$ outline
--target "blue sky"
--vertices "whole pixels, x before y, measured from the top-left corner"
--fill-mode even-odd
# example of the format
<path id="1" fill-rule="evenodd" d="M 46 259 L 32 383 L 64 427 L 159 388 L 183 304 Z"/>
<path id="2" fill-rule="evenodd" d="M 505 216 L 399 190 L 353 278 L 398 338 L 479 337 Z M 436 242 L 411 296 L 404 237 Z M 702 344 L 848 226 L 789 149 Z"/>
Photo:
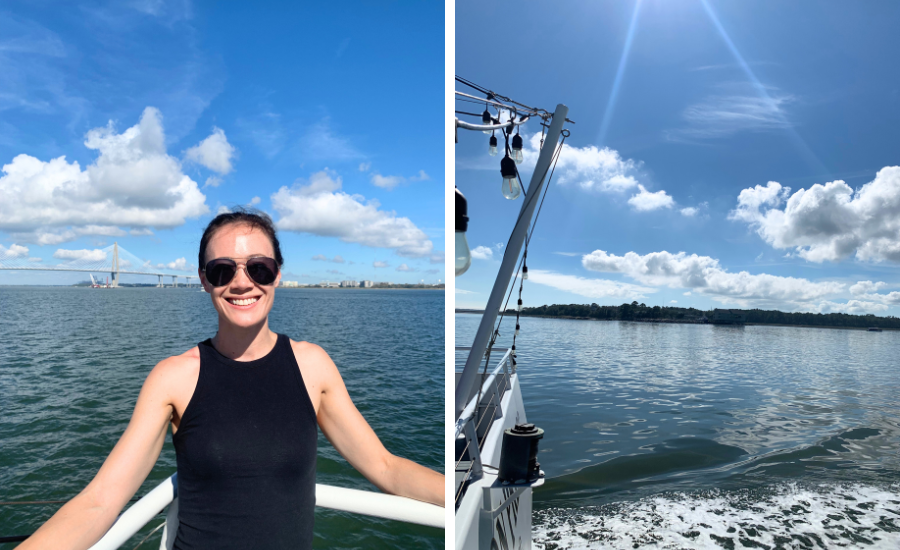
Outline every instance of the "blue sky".
<path id="1" fill-rule="evenodd" d="M 552 111 L 558 102 L 567 104 L 573 124 L 529 250 L 530 279 L 524 294 L 525 305 L 561 303 L 619 304 L 636 300 L 647 304 L 705 308 L 726 306 L 805 311 L 900 315 L 900 136 L 900 73 L 892 69 L 900 44 L 900 5 L 889 2 L 725 2 L 714 0 L 535 3 L 457 1 L 456 6 L 456 74 L 514 99 Z M 469 199 L 469 243 L 476 252 L 470 271 L 456 279 L 457 307 L 484 306 L 521 201 L 509 202 L 500 195 L 499 157 L 488 157 L 488 138 L 481 133 L 461 132 L 456 151 L 456 183 Z M 514 20 L 504 40 L 485 40 L 483 22 Z M 526 159 L 520 169 L 529 176 L 537 153 L 526 135 Z M 457 108 L 480 111 L 484 109 L 457 101 Z M 532 135 L 539 127 L 531 122 L 522 133 Z"/>
<path id="2" fill-rule="evenodd" d="M 198 243 L 204 226 L 220 209 L 249 204 L 268 212 L 278 223 L 285 260 L 283 279 L 312 283 L 324 280 L 365 279 L 398 282 L 434 282 L 444 278 L 443 5 L 432 3 L 268 3 L 264 9 L 255 4 L 149 0 L 128 2 L 4 2 L 0 10 L 0 167 L 0 262 L 19 265 L 49 265 L 95 258 L 114 241 L 148 265 L 173 273 L 196 273 Z M 18 272 L 0 270 L 0 284 L 67 284 L 87 279 L 85 273 Z M 124 276 L 122 282 L 156 282 L 155 277 Z"/>

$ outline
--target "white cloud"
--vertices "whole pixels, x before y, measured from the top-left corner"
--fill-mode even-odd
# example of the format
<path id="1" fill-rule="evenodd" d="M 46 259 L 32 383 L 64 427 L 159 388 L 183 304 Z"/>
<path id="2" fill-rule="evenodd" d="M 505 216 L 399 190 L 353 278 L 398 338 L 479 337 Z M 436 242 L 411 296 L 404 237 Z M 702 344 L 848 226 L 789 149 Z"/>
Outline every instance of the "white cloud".
<path id="1" fill-rule="evenodd" d="M 456 287 L 455 290 L 455 294 L 477 294 L 476 292 L 465 290 L 458 287 Z"/>
<path id="2" fill-rule="evenodd" d="M 375 186 L 390 190 L 406 180 L 402 176 L 383 176 L 377 173 L 376 173 L 371 176 L 371 181 Z"/>
<path id="3" fill-rule="evenodd" d="M 623 159 L 618 152 L 607 147 L 601 148 L 591 145 L 584 147 L 576 147 L 564 144 L 556 166 L 556 180 L 560 185 L 574 184 L 586 190 L 596 190 L 604 192 L 622 192 L 638 186 L 638 182 L 634 175 L 641 164 L 631 159 Z M 540 134 L 536 133 L 525 140 L 523 173 L 530 173 L 533 169 L 540 151 Z"/>
<path id="4" fill-rule="evenodd" d="M 371 167 L 371 163 L 369 162 L 363 162 L 365 163 L 360 163 L 359 167 L 359 171 L 362 172 L 367 172 Z"/>
<path id="5" fill-rule="evenodd" d="M 412 272 L 419 271 L 415 268 L 410 268 L 407 264 L 404 263 L 402 264 L 396 268 L 396 271 L 401 272 Z"/>
<path id="6" fill-rule="evenodd" d="M 529 281 L 590 298 L 609 298 L 624 299 L 631 301 L 642 298 L 647 294 L 655 293 L 656 289 L 616 281 L 600 279 L 594 279 L 562 274 L 554 272 L 541 270 L 529 270 Z"/>
<path id="7" fill-rule="evenodd" d="M 218 215 L 226 213 L 230 213 L 231 211 L 229 207 L 224 205 L 220 205 L 217 210 L 217 215 Z"/>
<path id="8" fill-rule="evenodd" d="M 337 255 L 331 260 L 333 263 L 337 263 L 341 264 L 345 263 L 345 261 L 343 257 L 339 255 Z"/>
<path id="9" fill-rule="evenodd" d="M 860 281 L 850 287 L 849 289 L 852 295 L 857 296 L 875 292 L 888 285 L 883 282 Z"/>
<path id="10" fill-rule="evenodd" d="M 313 262 L 314 261 L 328 261 L 328 259 L 325 255 L 319 254 L 312 257 Z"/>
<path id="11" fill-rule="evenodd" d="M 684 296 L 690 296 L 693 294 L 689 291 L 683 293 Z"/>
<path id="12" fill-rule="evenodd" d="M 45 162 L 25 154 L 20 154 L 2 168 L 4 174 L 0 179 L 0 229 L 22 235 L 39 244 L 56 244 L 72 240 L 83 234 L 111 234 L 109 227 L 128 226 L 135 228 L 157 227 L 170 228 L 184 225 L 186 218 L 201 216 L 209 211 L 195 181 L 182 173 L 179 161 L 165 153 L 165 141 L 160 112 L 149 106 L 144 111 L 139 123 L 120 134 L 116 133 L 112 124 L 91 130 L 86 134 L 85 147 L 99 151 L 99 157 L 83 171 L 77 162 L 69 163 L 64 156 Z"/>
<path id="13" fill-rule="evenodd" d="M 0 244 L 0 258 L 10 259 L 23 258 L 28 257 L 29 253 L 29 249 L 27 247 L 15 244 L 13 244 L 8 248 L 7 248 Z"/>
<path id="14" fill-rule="evenodd" d="M 813 262 L 838 261 L 853 255 L 859 260 L 900 262 L 900 166 L 882 168 L 873 180 L 855 191 L 842 180 L 812 185 L 809 190 L 801 189 L 791 195 L 790 189 L 770 180 L 765 187 L 760 185 L 742 190 L 738 198 L 738 207 L 729 214 L 729 218 L 748 223 L 765 242 L 778 249 L 794 249 L 800 257 Z"/>
<path id="15" fill-rule="evenodd" d="M 343 242 L 351 242 L 373 247 L 394 249 L 398 255 L 409 257 L 430 257 L 435 254 L 432 241 L 409 218 L 397 216 L 395 212 L 379 210 L 380 203 L 375 200 L 367 200 L 359 195 L 351 195 L 341 191 L 341 179 L 333 172 L 325 170 L 312 175 L 306 185 L 299 184 L 292 188 L 282 187 L 270 197 L 273 207 L 281 216 L 277 223 L 279 229 L 340 238 Z"/>
<path id="16" fill-rule="evenodd" d="M 678 300 L 671 300 L 670 303 L 675 304 L 679 303 L 676 301 Z"/>
<path id="17" fill-rule="evenodd" d="M 206 180 L 203 187 L 218 187 L 222 183 L 223 179 L 215 176 L 209 176 Z"/>
<path id="18" fill-rule="evenodd" d="M 647 191 L 644 186 L 639 184 L 639 193 L 631 197 L 627 202 L 636 210 L 642 212 L 656 210 L 662 208 L 671 208 L 675 201 L 663 190 L 653 193 Z"/>
<path id="19" fill-rule="evenodd" d="M 201 165 L 222 175 L 228 174 L 233 168 L 231 161 L 236 153 L 235 147 L 228 143 L 227 139 L 223 130 L 214 126 L 212 134 L 203 140 L 197 145 L 188 149 L 185 153 L 185 159 Z"/>
<path id="20" fill-rule="evenodd" d="M 255 196 L 250 200 L 249 204 L 252 206 L 254 206 L 260 203 L 261 201 L 260 197 L 256 196 Z"/>
<path id="21" fill-rule="evenodd" d="M 373 263 L 373 267 L 377 269 L 380 268 L 384 268 L 389 267 L 389 263 L 382 261 L 374 261 Z"/>
<path id="22" fill-rule="evenodd" d="M 27 260 L 30 262 L 42 262 L 43 260 L 42 258 L 38 257 L 29 257 Z"/>
<path id="23" fill-rule="evenodd" d="M 643 284 L 673 288 L 686 288 L 708 295 L 721 302 L 732 302 L 744 306 L 750 305 L 783 307 L 788 304 L 808 303 L 842 291 L 846 285 L 835 282 L 814 282 L 804 279 L 763 274 L 751 274 L 747 272 L 731 273 L 719 266 L 719 261 L 707 256 L 688 255 L 683 252 L 673 254 L 665 251 L 650 253 L 642 256 L 630 251 L 623 256 L 612 255 L 600 249 L 582 257 L 582 265 L 590 271 L 622 273 Z"/>
<path id="24" fill-rule="evenodd" d="M 339 135 L 332 129 L 330 119 L 326 117 L 317 123 L 311 125 L 293 148 L 298 158 L 303 160 L 324 161 L 334 161 L 345 162 L 365 158 L 365 155 L 356 149 L 348 138 Z"/>
<path id="25" fill-rule="evenodd" d="M 675 141 L 722 138 L 743 131 L 762 131 L 790 127 L 783 108 L 794 100 L 793 96 L 771 92 L 768 97 L 762 97 L 754 90 L 743 89 L 734 94 L 709 96 L 699 103 L 687 107 L 682 114 L 687 125 L 679 129 L 667 131 L 665 134 L 668 139 Z"/>
<path id="26" fill-rule="evenodd" d="M 900 291 L 895 291 L 885 294 L 876 293 L 878 290 L 888 285 L 883 282 L 860 281 L 851 286 L 849 290 L 854 297 L 860 300 L 882 304 L 895 305 L 900 305 Z"/>
<path id="27" fill-rule="evenodd" d="M 166 263 L 161 263 L 156 265 L 157 268 L 174 270 L 183 271 L 192 271 L 194 266 L 188 263 L 184 257 L 182 257 L 172 262 Z"/>
<path id="28" fill-rule="evenodd" d="M 400 176 L 383 176 L 377 173 L 372 174 L 371 181 L 375 186 L 390 190 L 399 185 L 408 181 L 416 182 L 417 181 L 426 181 L 431 178 L 421 169 L 417 175 L 407 178 Z"/>
<path id="29" fill-rule="evenodd" d="M 59 249 L 54 252 L 53 257 L 59 259 L 74 261 L 95 262 L 107 260 L 107 253 L 104 251 L 99 249 L 89 250 L 85 249 L 79 250 L 73 250 Z"/>
<path id="30" fill-rule="evenodd" d="M 809 304 L 801 308 L 802 309 L 820 313 L 843 313 L 857 315 L 872 313 L 873 314 L 882 312 L 888 309 L 887 305 L 871 302 L 856 300 L 850 300 L 846 303 L 838 303 L 830 301 L 823 301 L 817 304 Z"/>
<path id="31" fill-rule="evenodd" d="M 470 251 L 473 259 L 484 260 L 493 260 L 493 249 L 485 246 L 478 246 Z"/>
<path id="32" fill-rule="evenodd" d="M 694 207 L 685 207 L 680 210 L 680 212 L 683 216 L 688 217 L 694 217 L 699 212 L 698 208 Z"/>

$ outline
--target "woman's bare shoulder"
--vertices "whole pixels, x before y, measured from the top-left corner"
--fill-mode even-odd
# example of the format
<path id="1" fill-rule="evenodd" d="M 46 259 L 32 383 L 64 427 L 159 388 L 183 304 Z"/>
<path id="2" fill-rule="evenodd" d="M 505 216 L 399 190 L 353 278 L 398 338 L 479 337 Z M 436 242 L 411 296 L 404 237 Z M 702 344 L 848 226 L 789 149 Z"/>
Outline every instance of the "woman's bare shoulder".
<path id="1" fill-rule="evenodd" d="M 163 379 L 170 381 L 174 379 L 180 381 L 186 377 L 191 378 L 196 378 L 200 367 L 200 359 L 199 348 L 196 346 L 181 354 L 169 357 L 159 362 L 153 369 L 148 377 L 157 376 Z"/>
<path id="2" fill-rule="evenodd" d="M 299 341 L 290 340 L 293 351 L 298 364 L 304 373 L 308 370 L 313 371 L 319 376 L 331 376 L 337 374 L 337 368 L 326 351 L 318 345 L 307 341 Z"/>

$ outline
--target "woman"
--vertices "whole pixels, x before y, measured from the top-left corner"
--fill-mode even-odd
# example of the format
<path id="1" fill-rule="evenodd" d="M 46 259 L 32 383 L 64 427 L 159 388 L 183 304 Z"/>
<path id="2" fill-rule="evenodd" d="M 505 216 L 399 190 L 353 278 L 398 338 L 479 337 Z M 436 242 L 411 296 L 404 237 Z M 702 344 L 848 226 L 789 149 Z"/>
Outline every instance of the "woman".
<path id="1" fill-rule="evenodd" d="M 293 341 L 268 329 L 268 317 L 281 276 L 282 254 L 271 220 L 264 214 L 242 211 L 218 215 L 205 229 L 199 251 L 200 279 L 219 315 L 217 335 L 180 355 L 164 359 L 152 369 L 141 390 L 129 425 L 91 483 L 18 548 L 86 549 L 102 537 L 150 472 L 162 449 L 168 426 L 171 422 L 178 469 L 179 526 L 174 548 L 311 548 L 315 492 L 316 424 L 346 460 L 382 491 L 444 506 L 444 476 L 388 452 L 354 406 L 335 365 L 324 350 L 312 343 Z"/>

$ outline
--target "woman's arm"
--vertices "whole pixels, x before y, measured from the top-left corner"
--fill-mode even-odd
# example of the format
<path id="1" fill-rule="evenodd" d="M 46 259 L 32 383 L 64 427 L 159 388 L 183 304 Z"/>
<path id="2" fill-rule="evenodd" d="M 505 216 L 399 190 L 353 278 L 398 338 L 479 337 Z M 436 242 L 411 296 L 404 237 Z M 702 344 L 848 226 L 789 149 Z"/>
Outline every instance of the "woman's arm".
<path id="1" fill-rule="evenodd" d="M 444 475 L 388 452 L 352 402 L 337 368 L 324 350 L 312 344 L 304 343 L 302 348 L 302 359 L 316 376 L 321 397 L 317 415 L 319 425 L 325 435 L 343 457 L 366 478 L 384 492 L 407 497 L 445 507 L 444 484 Z"/>
<path id="2" fill-rule="evenodd" d="M 173 357 L 159 363 L 149 374 L 142 387 L 131 419 L 124 433 L 94 478 L 85 489 L 61 508 L 39 529 L 17 548 L 21 550 L 36 549 L 87 549 L 99 540 L 111 526 L 124 506 L 133 496 L 153 467 L 161 451 L 173 409 L 169 397 L 169 382 L 183 358 Z"/>

